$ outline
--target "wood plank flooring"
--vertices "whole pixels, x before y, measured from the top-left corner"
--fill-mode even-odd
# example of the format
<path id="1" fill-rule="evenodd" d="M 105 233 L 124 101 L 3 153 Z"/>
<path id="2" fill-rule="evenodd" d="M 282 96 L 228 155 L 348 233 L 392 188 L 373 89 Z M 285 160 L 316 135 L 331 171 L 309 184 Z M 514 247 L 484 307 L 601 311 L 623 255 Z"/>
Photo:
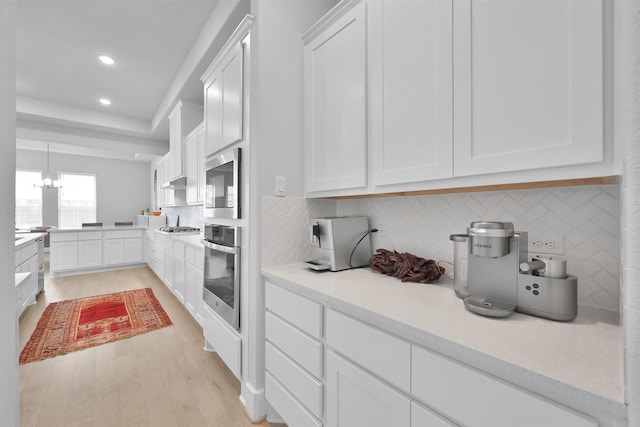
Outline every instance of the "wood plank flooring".
<path id="1" fill-rule="evenodd" d="M 240 383 L 216 354 L 205 352 L 201 328 L 149 268 L 131 269 L 56 278 L 45 277 L 45 292 L 39 295 L 36 304 L 25 310 L 20 320 L 20 351 L 25 346 L 47 304 L 52 302 L 132 289 L 150 287 L 175 325 L 130 338 L 20 366 L 21 426 L 193 426 L 238 427 L 252 426 L 239 399 Z M 269 427 L 270 423 L 264 422 L 260 426 Z"/>

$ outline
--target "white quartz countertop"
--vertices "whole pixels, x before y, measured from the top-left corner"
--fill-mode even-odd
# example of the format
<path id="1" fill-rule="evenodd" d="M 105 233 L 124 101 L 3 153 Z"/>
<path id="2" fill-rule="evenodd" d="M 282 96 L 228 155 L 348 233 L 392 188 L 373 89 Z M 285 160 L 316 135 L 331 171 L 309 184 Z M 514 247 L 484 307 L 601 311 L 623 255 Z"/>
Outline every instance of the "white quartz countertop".
<path id="1" fill-rule="evenodd" d="M 200 248 L 204 247 L 203 246 L 202 241 L 204 235 L 199 233 L 197 234 L 175 233 L 164 233 L 170 235 L 174 239 L 182 242 L 186 244 Z"/>
<path id="2" fill-rule="evenodd" d="M 30 243 L 47 234 L 46 232 L 40 233 L 32 232 L 27 233 L 20 233 L 15 235 L 16 240 L 15 241 L 15 249 L 18 249 Z"/>
<path id="3" fill-rule="evenodd" d="M 585 405 L 597 404 L 617 415 L 623 410 L 622 329 L 617 323 L 601 319 L 587 309 L 579 309 L 578 317 L 573 322 L 558 322 L 518 313 L 503 319 L 485 317 L 466 311 L 462 300 L 455 296 L 452 280 L 443 278 L 432 284 L 403 283 L 399 280 L 364 268 L 335 272 L 312 272 L 301 263 L 264 268 L 263 275 L 274 282 L 325 303 L 330 307 L 342 310 L 400 336 L 543 395 L 551 394 L 555 400 L 580 401 Z"/>
<path id="4" fill-rule="evenodd" d="M 65 229 L 58 228 L 47 230 L 51 233 L 58 233 L 77 232 L 100 231 L 125 230 L 144 230 L 148 227 L 144 225 L 133 225 L 131 226 L 102 226 L 90 227 L 68 228 L 63 228 Z"/>

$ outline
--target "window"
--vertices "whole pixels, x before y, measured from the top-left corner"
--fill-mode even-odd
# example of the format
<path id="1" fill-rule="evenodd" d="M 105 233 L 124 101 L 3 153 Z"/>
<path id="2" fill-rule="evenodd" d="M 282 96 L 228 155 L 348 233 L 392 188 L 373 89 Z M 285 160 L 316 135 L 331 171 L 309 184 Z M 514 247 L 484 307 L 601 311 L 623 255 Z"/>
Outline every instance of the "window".
<path id="1" fill-rule="evenodd" d="M 96 176 L 91 174 L 80 174 L 60 173 L 59 178 L 62 185 L 58 191 L 59 195 L 58 208 L 58 224 L 59 228 L 74 228 L 81 227 L 83 222 L 96 222 Z"/>
<path id="2" fill-rule="evenodd" d="M 42 172 L 38 171 L 16 170 L 16 192 L 15 227 L 22 229 L 27 229 L 33 227 L 42 225 L 42 188 L 34 187 L 34 184 L 40 181 L 42 177 Z"/>

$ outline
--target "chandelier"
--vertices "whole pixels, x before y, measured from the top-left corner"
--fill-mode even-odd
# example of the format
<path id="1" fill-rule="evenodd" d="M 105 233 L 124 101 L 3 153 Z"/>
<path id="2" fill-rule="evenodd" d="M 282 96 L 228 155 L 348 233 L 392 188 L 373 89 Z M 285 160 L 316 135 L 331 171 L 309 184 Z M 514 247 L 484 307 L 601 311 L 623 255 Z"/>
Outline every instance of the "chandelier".
<path id="1" fill-rule="evenodd" d="M 47 188 L 57 188 L 62 186 L 61 181 L 57 180 L 52 180 L 50 177 L 49 167 L 50 159 L 49 146 L 49 142 L 47 142 L 47 162 L 46 177 L 42 179 L 38 182 L 34 183 L 34 187 Z"/>

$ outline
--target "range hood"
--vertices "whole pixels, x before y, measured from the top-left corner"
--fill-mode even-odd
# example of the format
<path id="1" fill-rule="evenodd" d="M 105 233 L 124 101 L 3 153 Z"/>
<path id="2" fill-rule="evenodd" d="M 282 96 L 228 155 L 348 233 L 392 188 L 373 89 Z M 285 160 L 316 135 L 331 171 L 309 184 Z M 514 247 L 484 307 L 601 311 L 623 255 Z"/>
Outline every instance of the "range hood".
<path id="1" fill-rule="evenodd" d="M 186 176 L 180 176 L 175 178 L 168 182 L 162 184 L 161 187 L 163 189 L 170 189 L 181 190 L 186 189 Z"/>

